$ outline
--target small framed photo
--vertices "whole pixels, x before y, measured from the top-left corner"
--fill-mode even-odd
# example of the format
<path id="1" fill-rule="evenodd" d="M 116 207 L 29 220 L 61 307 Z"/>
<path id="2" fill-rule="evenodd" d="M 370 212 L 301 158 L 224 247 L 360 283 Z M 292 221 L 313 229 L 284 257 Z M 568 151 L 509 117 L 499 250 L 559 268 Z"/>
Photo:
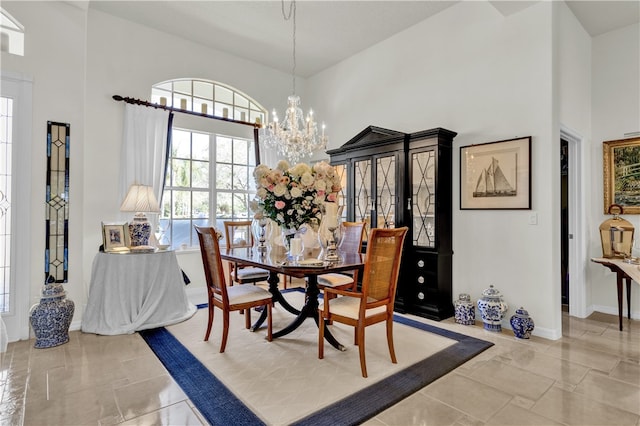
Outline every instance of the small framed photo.
<path id="1" fill-rule="evenodd" d="M 125 252 L 129 251 L 130 239 L 128 224 L 129 223 L 126 222 L 122 223 L 102 223 L 102 228 L 103 246 L 105 252 Z"/>
<path id="2" fill-rule="evenodd" d="M 640 214 L 640 138 L 631 138 L 629 139 L 615 140 L 603 142 L 604 213 L 609 214 L 609 207 L 613 204 L 617 204 L 622 207 L 623 214 Z"/>
<path id="3" fill-rule="evenodd" d="M 460 209 L 531 209 L 531 136 L 520 138 L 460 147 Z"/>

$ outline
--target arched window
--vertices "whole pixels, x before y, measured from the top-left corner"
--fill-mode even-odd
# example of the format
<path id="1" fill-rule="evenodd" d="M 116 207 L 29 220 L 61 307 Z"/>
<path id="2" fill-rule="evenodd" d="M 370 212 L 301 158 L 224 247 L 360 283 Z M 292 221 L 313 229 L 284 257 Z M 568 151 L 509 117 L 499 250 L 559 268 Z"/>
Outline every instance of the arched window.
<path id="1" fill-rule="evenodd" d="M 0 51 L 23 56 L 24 56 L 24 27 L 14 18 L 7 12 L 4 9 L 0 8 Z"/>
<path id="2" fill-rule="evenodd" d="M 175 79 L 154 85 L 152 91 L 152 102 L 196 112 L 253 123 L 265 123 L 266 110 L 247 95 L 227 85 L 217 82 L 198 79 Z"/>
<path id="3" fill-rule="evenodd" d="M 255 150 L 251 127 L 228 123 L 218 120 L 203 119 L 183 114 L 176 114 L 172 131 L 172 145 L 169 154 L 166 181 L 161 203 L 160 231 L 164 243 L 170 243 L 173 248 L 197 246 L 198 242 L 192 225 L 206 226 L 211 224 L 222 231 L 224 220 L 250 219 L 249 201 L 255 194 L 255 185 L 252 174 L 256 165 Z M 217 82 L 193 79 L 177 79 L 153 85 L 151 98 L 152 102 L 196 112 L 248 122 L 264 122 L 266 110 L 247 95 L 229 86 Z"/>

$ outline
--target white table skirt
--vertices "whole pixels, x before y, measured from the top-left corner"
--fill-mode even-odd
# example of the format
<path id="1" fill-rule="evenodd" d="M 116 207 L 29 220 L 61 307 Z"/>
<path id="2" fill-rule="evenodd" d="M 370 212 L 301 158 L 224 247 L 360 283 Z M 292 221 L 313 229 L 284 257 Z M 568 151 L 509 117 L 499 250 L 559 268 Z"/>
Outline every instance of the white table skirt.
<path id="1" fill-rule="evenodd" d="M 122 254 L 98 253 L 93 262 L 89 297 L 82 321 L 82 332 L 107 335 L 130 334 L 140 330 L 149 329 L 181 322 L 191 317 L 196 311 L 196 307 L 188 302 L 183 277 L 174 251 L 140 254 Z"/>

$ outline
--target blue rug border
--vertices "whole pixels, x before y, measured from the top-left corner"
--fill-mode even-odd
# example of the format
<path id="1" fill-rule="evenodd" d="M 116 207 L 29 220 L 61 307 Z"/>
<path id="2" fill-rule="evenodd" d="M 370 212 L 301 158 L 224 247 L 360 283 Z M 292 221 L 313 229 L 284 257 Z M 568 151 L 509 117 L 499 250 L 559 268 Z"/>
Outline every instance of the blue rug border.
<path id="1" fill-rule="evenodd" d="M 370 419 L 476 356 L 493 345 L 493 343 L 430 325 L 402 316 L 394 315 L 395 322 L 448 338 L 456 341 L 456 343 L 380 381 L 375 383 L 293 423 L 298 426 L 335 425 L 338 418 L 341 425 L 356 425 Z M 211 425 L 265 425 L 263 421 L 238 398 L 213 374 L 170 332 L 163 327 L 138 332 L 178 384 L 200 412 Z M 300 291 L 304 293 L 304 289 L 292 288 L 281 292 Z M 206 308 L 207 304 L 196 305 L 199 309 Z"/>

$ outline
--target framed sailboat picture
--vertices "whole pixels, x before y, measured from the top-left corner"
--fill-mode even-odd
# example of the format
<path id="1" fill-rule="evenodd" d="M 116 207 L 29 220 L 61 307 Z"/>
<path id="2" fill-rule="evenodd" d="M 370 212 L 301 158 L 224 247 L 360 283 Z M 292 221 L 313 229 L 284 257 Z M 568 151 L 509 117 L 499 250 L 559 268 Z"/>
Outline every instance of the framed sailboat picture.
<path id="1" fill-rule="evenodd" d="M 460 148 L 460 209 L 531 209 L 531 136 L 520 138 L 466 146 Z"/>

